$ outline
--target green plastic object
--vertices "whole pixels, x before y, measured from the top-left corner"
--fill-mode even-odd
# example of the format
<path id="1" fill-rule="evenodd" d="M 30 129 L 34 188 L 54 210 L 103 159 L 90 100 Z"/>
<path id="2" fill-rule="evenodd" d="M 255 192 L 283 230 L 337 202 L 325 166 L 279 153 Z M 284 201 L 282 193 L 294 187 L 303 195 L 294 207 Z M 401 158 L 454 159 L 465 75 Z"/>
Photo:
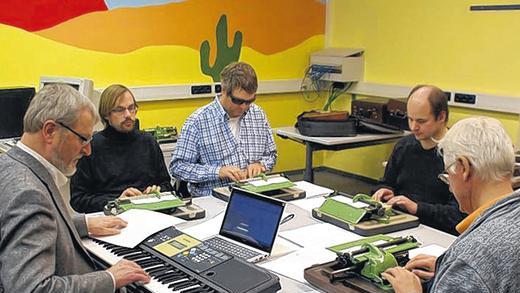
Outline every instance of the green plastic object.
<path id="1" fill-rule="evenodd" d="M 379 287 L 385 290 L 388 290 L 392 288 L 390 285 L 385 284 L 381 276 L 381 273 L 390 268 L 398 266 L 397 260 L 395 258 L 392 254 L 384 250 L 377 247 L 370 243 L 365 243 L 360 247 L 368 249 L 368 253 L 364 256 L 368 259 L 361 271 L 361 275 L 372 280 L 377 283 Z"/>
<path id="2" fill-rule="evenodd" d="M 200 48 L 200 59 L 201 69 L 204 74 L 212 77 L 214 82 L 220 82 L 220 73 L 225 66 L 231 63 L 239 60 L 242 43 L 242 32 L 238 31 L 235 32 L 234 37 L 233 44 L 228 47 L 228 38 L 227 19 L 226 15 L 222 15 L 219 20 L 216 29 L 216 58 L 212 67 L 209 63 L 210 55 L 210 45 L 208 40 L 202 41 Z"/>
<path id="3" fill-rule="evenodd" d="M 155 137 L 155 139 L 159 141 L 162 140 L 175 139 L 176 135 L 177 135 L 177 131 L 176 127 L 168 126 L 160 127 L 162 126 L 155 126 L 157 127 L 143 129 L 143 132 L 144 131 L 151 134 L 151 135 Z"/>
<path id="4" fill-rule="evenodd" d="M 379 223 L 383 223 L 388 224 L 390 221 L 390 217 L 393 213 L 392 207 L 389 205 L 373 199 L 370 195 L 362 194 L 358 194 L 352 198 L 352 202 L 362 202 L 370 205 L 369 210 L 371 210 L 371 219 L 378 221 Z"/>
<path id="5" fill-rule="evenodd" d="M 150 203 L 142 203 L 138 204 L 132 203 L 131 199 L 135 199 L 142 198 L 148 196 L 155 196 L 159 198 L 164 195 L 171 195 L 171 193 L 164 193 L 160 194 L 153 194 L 135 197 L 132 198 L 118 199 L 109 202 L 104 208 L 105 214 L 110 215 L 116 215 L 124 212 L 131 209 L 143 209 L 155 211 L 174 208 L 187 205 L 184 201 L 177 197 L 173 199 Z"/>
<path id="6" fill-rule="evenodd" d="M 319 211 L 339 220 L 347 222 L 351 224 L 355 224 L 359 223 L 362 218 L 364 217 L 367 212 L 364 208 L 357 208 L 350 205 L 346 203 L 335 200 L 333 197 L 328 197 L 325 201 L 319 208 Z"/>
<path id="7" fill-rule="evenodd" d="M 350 262 L 355 265 L 357 264 L 362 265 L 361 272 L 362 276 L 373 281 L 380 288 L 389 292 L 393 292 L 392 288 L 389 284 L 385 283 L 381 277 L 381 273 L 390 268 L 391 268 L 399 265 L 394 255 L 403 252 L 419 247 L 421 245 L 412 237 L 392 237 L 385 235 L 375 235 L 366 238 L 329 247 L 327 249 L 334 252 L 339 256 L 348 255 L 359 249 L 366 249 L 366 252 L 349 257 Z M 399 241 L 401 243 L 382 248 L 376 247 L 383 242 Z"/>
<path id="8" fill-rule="evenodd" d="M 255 186 L 250 183 L 237 183 L 237 186 L 243 189 L 254 192 L 259 193 L 282 189 L 285 188 L 289 188 L 295 186 L 294 182 L 288 181 L 287 182 L 275 183 L 270 184 L 261 186 Z"/>

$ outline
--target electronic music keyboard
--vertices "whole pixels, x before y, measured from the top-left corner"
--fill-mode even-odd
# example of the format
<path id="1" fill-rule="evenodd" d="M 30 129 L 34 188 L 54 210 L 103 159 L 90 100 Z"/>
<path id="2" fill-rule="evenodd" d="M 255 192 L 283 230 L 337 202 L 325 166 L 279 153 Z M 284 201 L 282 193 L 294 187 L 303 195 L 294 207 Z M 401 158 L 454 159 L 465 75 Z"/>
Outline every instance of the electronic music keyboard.
<path id="1" fill-rule="evenodd" d="M 174 256 L 169 257 L 154 249 L 157 245 L 166 243 L 179 246 L 179 243 L 173 243 L 172 233 L 178 236 L 180 232 L 171 227 L 152 236 L 139 245 L 132 249 L 118 246 L 94 239 L 84 239 L 83 243 L 94 259 L 101 267 L 106 268 L 116 263 L 122 259 L 132 260 L 138 264 L 151 276 L 151 280 L 148 284 L 127 286 L 127 290 L 131 292 L 151 292 L 155 293 L 162 292 L 194 293 L 199 292 L 203 293 L 224 292 L 276 292 L 281 288 L 278 277 L 261 268 L 242 260 L 211 249 L 203 244 L 187 250 Z"/>

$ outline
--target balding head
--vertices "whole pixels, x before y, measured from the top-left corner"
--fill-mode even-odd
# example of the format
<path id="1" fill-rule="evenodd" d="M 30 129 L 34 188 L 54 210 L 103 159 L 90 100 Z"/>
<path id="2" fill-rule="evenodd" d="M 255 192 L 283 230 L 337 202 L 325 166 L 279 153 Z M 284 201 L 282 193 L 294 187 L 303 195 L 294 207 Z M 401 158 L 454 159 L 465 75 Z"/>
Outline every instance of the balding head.
<path id="1" fill-rule="evenodd" d="M 431 112 L 434 116 L 437 121 L 440 118 L 444 118 L 444 122 L 448 123 L 448 98 L 445 92 L 439 88 L 435 86 L 429 85 L 418 85 L 412 89 L 408 97 L 408 101 L 413 99 L 415 103 L 419 103 L 428 102 Z M 446 115 L 441 115 L 443 111 Z"/>

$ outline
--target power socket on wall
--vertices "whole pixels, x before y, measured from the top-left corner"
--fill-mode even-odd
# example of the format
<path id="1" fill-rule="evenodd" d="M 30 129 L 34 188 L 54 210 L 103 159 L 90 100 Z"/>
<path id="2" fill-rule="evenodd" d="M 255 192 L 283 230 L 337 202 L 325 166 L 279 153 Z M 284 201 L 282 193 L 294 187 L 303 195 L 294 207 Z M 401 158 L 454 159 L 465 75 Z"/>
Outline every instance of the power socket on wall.
<path id="1" fill-rule="evenodd" d="M 474 94 L 456 93 L 455 92 L 454 101 L 454 102 L 461 103 L 471 104 L 475 104 L 476 102 L 477 96 Z"/>

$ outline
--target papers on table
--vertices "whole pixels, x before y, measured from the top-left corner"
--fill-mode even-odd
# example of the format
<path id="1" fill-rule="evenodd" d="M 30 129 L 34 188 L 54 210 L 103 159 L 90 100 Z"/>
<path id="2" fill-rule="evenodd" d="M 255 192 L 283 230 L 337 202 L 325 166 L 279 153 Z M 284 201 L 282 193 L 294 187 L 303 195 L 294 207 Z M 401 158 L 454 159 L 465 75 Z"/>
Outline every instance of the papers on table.
<path id="1" fill-rule="evenodd" d="M 156 203 L 164 201 L 177 200 L 178 198 L 177 196 L 171 195 L 164 195 L 160 196 L 151 196 L 144 198 L 139 198 L 135 199 L 129 198 L 132 204 L 143 204 Z"/>
<path id="2" fill-rule="evenodd" d="M 223 220 L 225 213 L 220 213 L 220 214 L 208 220 L 197 225 L 186 228 L 179 228 L 182 232 L 187 234 L 198 239 L 205 239 L 218 234 L 220 230 Z"/>
<path id="3" fill-rule="evenodd" d="M 306 198 L 309 198 L 319 196 L 325 196 L 333 193 L 335 191 L 334 190 L 324 187 L 310 183 L 306 181 L 297 181 L 299 182 L 294 182 L 297 188 L 304 190 L 306 193 Z"/>
<path id="4" fill-rule="evenodd" d="M 353 241 L 362 238 L 361 236 L 337 227 L 327 223 L 319 223 L 292 230 L 281 232 L 278 235 L 306 248 L 309 247 L 325 248 L 339 243 L 343 243 Z"/>
<path id="5" fill-rule="evenodd" d="M 353 207 L 358 208 L 364 208 L 370 205 L 367 204 L 362 202 L 352 202 L 354 201 L 350 198 L 345 196 L 333 196 L 332 199 L 337 201 L 340 202 L 345 203 Z"/>
<path id="6" fill-rule="evenodd" d="M 283 177 L 279 176 L 281 177 L 268 178 L 267 180 L 254 180 L 247 182 L 256 187 L 257 187 L 269 185 L 271 184 L 275 184 L 289 182 L 289 181 L 287 178 Z"/>
<path id="7" fill-rule="evenodd" d="M 315 264 L 332 261 L 336 258 L 336 254 L 323 248 L 304 248 L 306 249 L 301 249 L 279 258 L 259 264 L 259 266 L 263 267 L 272 271 L 306 284 L 304 277 L 304 269 Z"/>
<path id="8" fill-rule="evenodd" d="M 446 251 L 446 248 L 436 244 L 433 244 L 421 247 L 409 251 L 409 257 L 410 259 L 420 254 L 432 255 L 433 256 L 438 257 Z"/>
<path id="9" fill-rule="evenodd" d="M 292 201 L 287 204 L 290 204 L 295 205 L 309 212 L 310 214 L 312 211 L 312 209 L 320 207 L 325 201 L 325 197 L 315 197 L 313 198 L 308 198 Z"/>
<path id="10" fill-rule="evenodd" d="M 128 223 L 127 227 L 123 228 L 120 234 L 110 236 L 96 237 L 92 237 L 109 243 L 129 248 L 133 248 L 149 236 L 159 231 L 183 222 L 184 220 L 168 215 L 161 213 L 148 210 L 138 209 L 131 209 L 117 216 L 118 217 L 124 220 Z M 87 217 L 96 216 L 98 215 L 87 215 Z"/>

